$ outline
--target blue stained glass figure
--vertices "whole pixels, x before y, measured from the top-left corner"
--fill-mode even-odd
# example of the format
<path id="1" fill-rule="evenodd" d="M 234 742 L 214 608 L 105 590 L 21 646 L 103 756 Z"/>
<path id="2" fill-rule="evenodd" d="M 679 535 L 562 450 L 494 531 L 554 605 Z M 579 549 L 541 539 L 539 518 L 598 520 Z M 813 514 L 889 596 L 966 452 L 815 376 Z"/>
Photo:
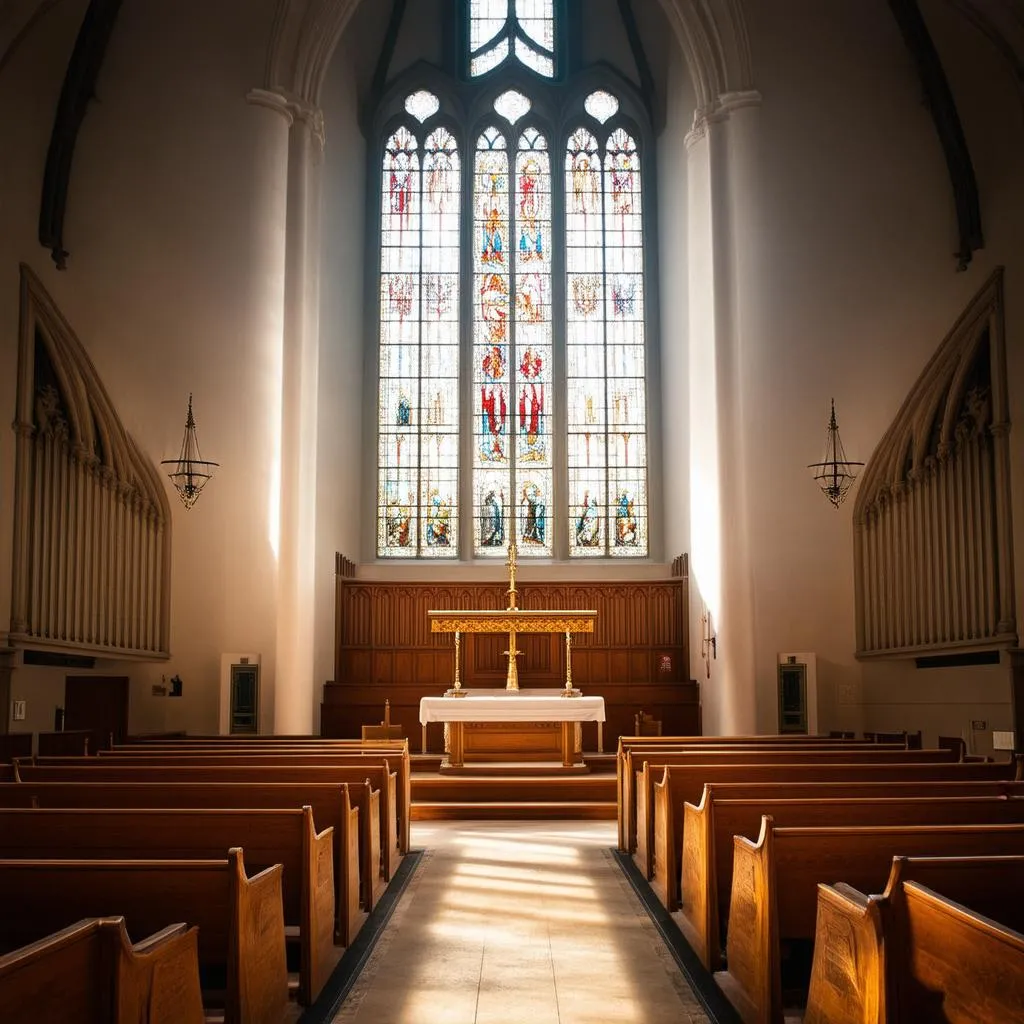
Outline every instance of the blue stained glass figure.
<path id="1" fill-rule="evenodd" d="M 481 511 L 481 546 L 488 547 L 503 547 L 505 543 L 504 532 L 503 495 L 501 499 L 492 489 L 485 497 Z"/>
<path id="2" fill-rule="evenodd" d="M 541 498 L 540 489 L 534 484 L 528 484 L 523 489 L 523 496 L 521 506 L 523 515 L 522 541 L 544 545 L 546 533 L 546 507 Z"/>
<path id="3" fill-rule="evenodd" d="M 411 404 L 408 396 L 403 394 L 399 398 L 397 410 L 396 423 L 399 427 L 408 427 L 411 423 Z"/>

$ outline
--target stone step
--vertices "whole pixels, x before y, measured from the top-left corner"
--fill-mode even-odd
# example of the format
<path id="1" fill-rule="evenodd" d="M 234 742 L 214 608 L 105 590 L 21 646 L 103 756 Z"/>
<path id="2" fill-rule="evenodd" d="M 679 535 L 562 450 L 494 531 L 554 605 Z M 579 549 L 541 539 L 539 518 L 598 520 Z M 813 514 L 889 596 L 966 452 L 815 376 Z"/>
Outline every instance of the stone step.
<path id="1" fill-rule="evenodd" d="M 557 801 L 485 802 L 425 801 L 412 804 L 411 817 L 412 821 L 474 820 L 616 820 L 616 806 L 614 802 L 596 801 Z"/>

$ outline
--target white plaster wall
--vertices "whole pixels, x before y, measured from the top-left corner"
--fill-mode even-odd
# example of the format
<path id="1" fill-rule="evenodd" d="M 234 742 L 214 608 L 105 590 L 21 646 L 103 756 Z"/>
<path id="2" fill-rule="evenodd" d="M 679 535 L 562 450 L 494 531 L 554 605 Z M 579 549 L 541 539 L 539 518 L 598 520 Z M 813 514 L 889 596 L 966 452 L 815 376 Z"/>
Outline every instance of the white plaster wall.
<path id="1" fill-rule="evenodd" d="M 360 555 L 361 513 L 367 504 L 360 497 L 364 446 L 373 444 L 373 434 L 364 439 L 363 382 L 366 341 L 364 314 L 367 147 L 357 122 L 356 82 L 353 67 L 357 45 L 351 36 L 344 37 L 335 55 L 322 91 L 326 140 L 323 171 L 319 403 L 320 415 L 318 455 L 315 676 L 315 697 L 319 703 L 322 683 L 334 675 L 335 551 L 357 561 Z"/>
<path id="2" fill-rule="evenodd" d="M 21 116 L 2 118 L 5 186 L 0 222 L 2 381 L 5 422 L 13 419 L 13 368 L 17 321 L 17 261 L 24 260 L 36 270 L 84 344 L 127 429 L 153 461 L 178 455 L 188 394 L 193 391 L 202 453 L 223 466 L 194 509 L 187 513 L 172 495 L 173 560 L 170 662 L 126 665 L 133 682 L 132 728 L 179 724 L 198 731 L 216 728 L 219 652 L 243 649 L 273 654 L 274 562 L 268 532 L 269 452 L 278 426 L 265 414 L 275 389 L 274 354 L 250 343 L 250 308 L 259 298 L 251 243 L 260 206 L 250 184 L 260 116 L 275 116 L 246 105 L 245 93 L 261 83 L 273 2 L 254 0 L 240 19 L 236 9 L 195 0 L 154 0 L 122 8 L 77 144 L 64 235 L 70 254 L 68 270 L 59 274 L 34 238 L 42 172 L 58 91 L 83 4 L 56 5 L 0 79 L 0 102 Z M 173 702 L 148 696 L 150 684 L 176 672 L 184 679 L 184 697 Z M 38 670 L 18 669 L 11 687 L 22 687 Z M 3 520 L 2 557 L 9 560 L 9 520 Z M 2 454 L 10 453 L 10 439 L 5 429 Z"/>
<path id="3" fill-rule="evenodd" d="M 743 363 L 744 401 L 748 414 L 747 478 L 751 485 L 751 564 L 755 585 L 759 728 L 775 730 L 775 664 L 778 651 L 807 650 L 818 653 L 822 728 L 871 728 L 892 716 L 875 701 L 879 693 L 917 705 L 934 692 L 933 675 L 890 663 L 858 664 L 855 659 L 851 497 L 837 513 L 827 504 L 804 465 L 822 458 L 830 400 L 833 396 L 848 457 L 866 461 L 936 347 L 996 263 L 1005 263 L 1009 295 L 1023 258 L 1019 200 L 1008 181 L 1020 181 L 1019 143 L 1005 143 L 1021 126 L 1001 123 L 1002 104 L 962 103 L 960 112 L 975 156 L 989 244 L 964 274 L 954 272 L 955 218 L 945 162 L 909 57 L 888 8 L 843 0 L 824 5 L 802 0 L 781 5 L 754 0 L 747 5 L 757 85 L 760 91 L 762 226 L 771 258 L 763 261 L 760 329 L 748 342 Z M 936 36 L 954 46 L 965 65 L 952 79 L 974 75 L 1005 92 L 985 48 L 965 38 L 963 27 L 949 23 Z M 915 707 L 894 727 L 917 729 L 923 714 Z M 969 694 L 975 677 L 964 671 L 961 695 Z M 928 725 L 936 729 L 943 716 L 929 710 Z M 963 713 L 949 705 L 949 728 Z"/>

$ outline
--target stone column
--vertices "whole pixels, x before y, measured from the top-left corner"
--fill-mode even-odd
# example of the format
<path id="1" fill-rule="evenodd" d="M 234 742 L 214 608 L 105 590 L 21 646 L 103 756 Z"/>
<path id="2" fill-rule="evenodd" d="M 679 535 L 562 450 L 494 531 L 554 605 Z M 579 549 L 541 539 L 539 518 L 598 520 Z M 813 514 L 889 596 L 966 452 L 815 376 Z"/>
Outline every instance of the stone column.
<path id="1" fill-rule="evenodd" d="M 275 733 L 304 733 L 314 731 L 315 682 L 313 676 L 316 510 L 318 326 L 318 293 L 320 181 L 323 146 L 323 124 L 320 110 L 294 101 L 290 106 L 293 116 L 288 149 L 287 227 L 285 245 L 284 325 L 281 373 L 281 472 L 274 728 Z"/>
<path id="2" fill-rule="evenodd" d="M 691 490 L 691 541 L 694 581 L 710 611 L 717 640 L 717 658 L 711 664 L 711 676 L 702 691 L 708 733 L 755 733 L 758 728 L 755 643 L 744 437 L 744 399 L 741 369 L 745 326 L 740 301 L 746 280 L 740 247 L 736 244 L 736 224 L 755 202 L 743 196 L 753 171 L 749 150 L 756 121 L 755 94 L 697 119 L 688 139 L 690 197 L 690 286 Z M 742 124 L 732 124 L 738 113 L 744 114 Z"/>

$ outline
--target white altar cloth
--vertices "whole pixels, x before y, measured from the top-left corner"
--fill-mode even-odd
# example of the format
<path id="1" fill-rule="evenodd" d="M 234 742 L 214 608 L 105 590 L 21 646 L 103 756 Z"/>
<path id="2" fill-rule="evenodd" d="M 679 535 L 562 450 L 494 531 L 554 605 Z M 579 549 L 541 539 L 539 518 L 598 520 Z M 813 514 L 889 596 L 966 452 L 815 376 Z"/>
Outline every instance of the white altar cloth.
<path id="1" fill-rule="evenodd" d="M 558 689 L 526 690 L 510 693 L 504 689 L 482 690 L 467 690 L 467 696 L 460 698 L 438 697 L 422 697 L 420 703 L 420 724 L 425 725 L 432 722 L 578 722 L 589 721 L 602 722 L 606 720 L 604 698 L 599 696 L 561 697 Z"/>

